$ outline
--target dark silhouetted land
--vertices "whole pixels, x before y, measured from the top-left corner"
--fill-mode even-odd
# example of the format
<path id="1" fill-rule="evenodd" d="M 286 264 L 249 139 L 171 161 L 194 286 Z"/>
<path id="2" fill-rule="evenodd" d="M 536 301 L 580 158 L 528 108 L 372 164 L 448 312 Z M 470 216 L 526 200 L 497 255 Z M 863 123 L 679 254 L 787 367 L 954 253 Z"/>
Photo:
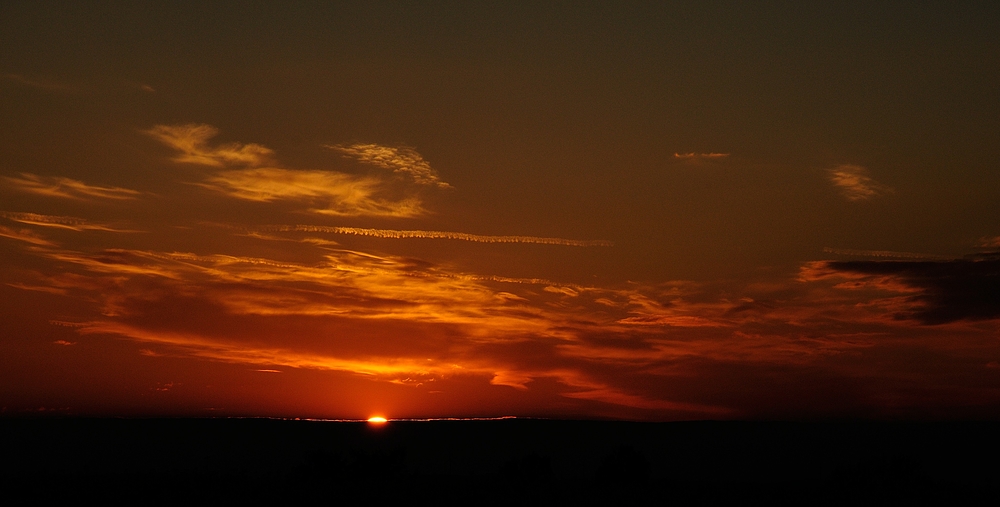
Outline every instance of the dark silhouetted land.
<path id="1" fill-rule="evenodd" d="M 899 423 L 859 422 L 785 423 L 763 422 L 696 422 L 658 423 L 533 420 L 394 422 L 378 427 L 366 423 L 249 419 L 0 419 L 3 488 L 10 494 L 20 490 L 38 497 L 138 502 L 302 502 L 325 504 L 430 498 L 440 502 L 478 505 L 544 501 L 590 503 L 631 499 L 679 505 L 742 502 L 755 498 L 784 503 L 832 504 L 919 500 L 941 503 L 974 498 L 997 491 L 998 423 Z"/>

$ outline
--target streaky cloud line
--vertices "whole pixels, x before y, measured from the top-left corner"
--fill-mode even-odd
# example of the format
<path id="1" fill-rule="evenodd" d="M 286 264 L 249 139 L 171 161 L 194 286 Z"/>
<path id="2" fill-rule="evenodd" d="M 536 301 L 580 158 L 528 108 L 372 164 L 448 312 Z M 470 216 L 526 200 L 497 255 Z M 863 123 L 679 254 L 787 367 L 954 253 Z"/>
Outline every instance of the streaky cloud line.
<path id="1" fill-rule="evenodd" d="M 730 156 L 730 153 L 718 153 L 714 152 L 708 153 L 694 153 L 696 152 L 681 153 L 675 152 L 673 156 L 678 159 L 706 159 L 725 158 Z"/>
<path id="2" fill-rule="evenodd" d="M 54 243 L 28 230 L 23 229 L 17 230 L 0 225 L 0 237 L 4 237 L 29 243 L 38 246 L 44 246 L 49 247 L 56 246 Z"/>
<path id="3" fill-rule="evenodd" d="M 215 339 L 193 333 L 150 330 L 119 322 L 95 320 L 82 322 L 70 322 L 55 324 L 75 328 L 80 335 L 116 335 L 138 342 L 175 348 L 176 352 L 168 352 L 169 355 L 186 356 L 248 366 L 280 366 L 306 369 L 348 372 L 373 377 L 407 374 L 412 375 L 446 375 L 458 372 L 478 373 L 476 369 L 468 369 L 456 364 L 425 364 L 415 360 L 384 358 L 342 358 L 330 355 L 296 351 L 278 347 L 260 347 Z"/>
<path id="4" fill-rule="evenodd" d="M 67 229 L 77 231 L 92 230 L 109 232 L 130 233 L 145 232 L 138 230 L 118 229 L 104 225 L 92 223 L 85 219 L 74 217 L 48 215 L 26 212 L 16 212 L 0 211 L 0 216 L 9 220 L 29 225 Z"/>
<path id="5" fill-rule="evenodd" d="M 953 260 L 953 257 L 931 254 L 927 254 L 878 250 L 839 249 L 835 248 L 824 247 L 822 252 L 838 255 L 884 258 L 891 259 L 915 259 L 938 260 Z"/>
<path id="6" fill-rule="evenodd" d="M 161 252 L 126 249 L 105 249 L 103 253 L 118 256 L 133 256 L 137 258 L 177 263 L 201 271 L 207 271 L 217 274 L 224 273 L 218 268 L 240 264 L 246 264 L 276 269 L 307 271 L 332 267 L 341 271 L 346 267 L 338 263 L 335 259 L 328 257 L 331 263 L 316 266 L 276 261 L 271 259 L 220 254 L 204 255 L 180 252 Z M 480 282 L 485 281 L 490 282 L 568 287 L 579 293 L 593 288 L 557 282 L 541 278 L 520 278 L 491 275 L 479 275 L 458 273 L 434 272 L 404 272 L 406 277 L 432 278 Z M 111 263 L 105 262 L 94 265 L 85 257 L 63 254 L 49 254 L 49 257 L 59 260 L 105 268 L 109 267 Z M 401 273 L 400 269 L 370 267 L 357 265 L 349 267 L 349 271 L 371 273 Z M 334 248 L 334 251 L 377 260 L 386 260 L 384 258 L 362 252 Z M 170 278 L 174 275 L 147 269 L 140 273 L 159 275 Z M 129 265 L 123 262 L 118 265 Z"/>
<path id="7" fill-rule="evenodd" d="M 7 79 L 20 85 L 51 92 L 72 93 L 80 91 L 78 87 L 64 83 L 36 76 L 32 77 L 14 73 L 8 73 L 3 76 Z"/>
<path id="8" fill-rule="evenodd" d="M 91 198 L 97 198 L 117 200 L 135 200 L 143 193 L 135 190 L 119 187 L 111 187 L 92 185 L 81 181 L 59 176 L 41 176 L 30 173 L 20 173 L 20 177 L 3 176 L 4 180 L 17 190 L 49 197 L 67 198 L 77 200 L 87 200 Z"/>
<path id="9" fill-rule="evenodd" d="M 611 247 L 613 242 L 605 240 L 578 240 L 559 238 L 509 235 L 481 235 L 458 232 L 438 231 L 408 230 L 376 229 L 365 228 L 301 225 L 287 226 L 277 225 L 261 227 L 257 229 L 272 232 L 304 232 L 327 233 L 398 239 L 418 238 L 423 239 L 446 239 L 485 243 L 525 243 L 583 247 L 596 246 Z"/>

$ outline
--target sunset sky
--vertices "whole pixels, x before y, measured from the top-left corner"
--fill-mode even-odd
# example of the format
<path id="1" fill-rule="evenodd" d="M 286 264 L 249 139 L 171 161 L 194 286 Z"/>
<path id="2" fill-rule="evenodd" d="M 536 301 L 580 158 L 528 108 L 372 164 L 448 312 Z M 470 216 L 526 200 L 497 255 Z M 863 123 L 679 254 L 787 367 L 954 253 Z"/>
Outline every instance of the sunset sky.
<path id="1" fill-rule="evenodd" d="M 0 6 L 0 403 L 3 414 L 437 418 L 515 416 L 636 419 L 1000 418 L 1000 4 L 993 2 L 291 2 L 4 2 Z"/>

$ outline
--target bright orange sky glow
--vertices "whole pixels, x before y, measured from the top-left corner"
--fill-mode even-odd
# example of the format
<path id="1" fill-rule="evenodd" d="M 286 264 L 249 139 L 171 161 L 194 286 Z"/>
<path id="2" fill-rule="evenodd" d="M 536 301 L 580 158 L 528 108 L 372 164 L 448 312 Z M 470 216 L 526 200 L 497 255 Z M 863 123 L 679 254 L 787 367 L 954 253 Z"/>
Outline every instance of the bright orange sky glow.
<path id="1" fill-rule="evenodd" d="M 1000 66 L 995 7 L 778 7 L 714 6 L 539 7 L 532 3 L 460 8 L 318 3 L 233 9 L 199 5 L 52 8 L 16 2 L 0 6 L 0 259 L 0 407 L 9 414 L 261 416 L 363 419 L 382 410 L 401 418 L 533 416 L 656 420 L 813 417 L 954 418 L 1000 416 L 1000 193 L 1000 101 L 994 89 Z"/>

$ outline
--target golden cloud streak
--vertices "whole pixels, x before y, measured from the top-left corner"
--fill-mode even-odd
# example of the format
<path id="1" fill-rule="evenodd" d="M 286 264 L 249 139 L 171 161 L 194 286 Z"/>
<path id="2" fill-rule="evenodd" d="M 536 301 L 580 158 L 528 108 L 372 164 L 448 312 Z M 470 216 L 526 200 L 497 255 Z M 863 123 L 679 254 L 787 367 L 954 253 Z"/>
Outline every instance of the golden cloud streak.
<path id="1" fill-rule="evenodd" d="M 149 330 L 115 322 L 103 321 L 75 323 L 80 334 L 105 334 L 122 336 L 136 341 L 179 348 L 196 357 L 230 363 L 340 371 L 373 376 L 406 375 L 436 375 L 443 376 L 454 373 L 471 373 L 460 366 L 452 364 L 435 364 L 431 361 L 419 361 L 403 358 L 394 359 L 384 358 L 374 358 L 370 360 L 344 359 L 326 355 L 305 353 L 279 348 L 255 347 L 206 338 L 196 334 Z"/>
<path id="2" fill-rule="evenodd" d="M 720 415 L 728 415 L 733 413 L 732 409 L 724 407 L 646 398 L 641 396 L 626 393 L 616 389 L 608 388 L 599 388 L 585 391 L 563 393 L 562 396 L 571 398 L 597 401 L 636 408 L 690 412 Z"/>
<path id="3" fill-rule="evenodd" d="M 331 171 L 311 170 L 296 170 L 277 168 L 256 168 L 241 170 L 230 170 L 219 172 L 197 185 L 240 199 L 262 202 L 281 200 L 305 200 L 322 204 L 309 210 L 317 214 L 337 216 L 376 216 L 406 218 L 420 216 L 426 213 L 420 200 L 415 197 L 392 200 L 377 197 L 384 189 L 384 183 L 376 179 L 360 177 Z"/>
<path id="4" fill-rule="evenodd" d="M 187 124 L 183 125 L 158 125 L 144 132 L 183 154 L 171 159 L 176 162 L 189 163 L 219 167 L 232 164 L 255 166 L 265 163 L 274 152 L 259 144 L 249 144 L 233 143 L 212 147 L 207 146 L 207 141 L 218 134 L 219 130 L 211 125 L 201 124 Z"/>
<path id="5" fill-rule="evenodd" d="M 830 179 L 835 186 L 839 187 L 844 197 L 850 201 L 856 201 L 867 200 L 888 192 L 892 192 L 892 189 L 876 181 L 867 175 L 867 169 L 861 166 L 848 164 L 844 164 L 829 170 Z"/>
<path id="6" fill-rule="evenodd" d="M 136 199 L 141 193 L 137 191 L 120 187 L 108 187 L 92 185 L 65 177 L 46 177 L 28 173 L 21 173 L 19 177 L 3 177 L 11 186 L 20 191 L 44 196 L 83 200 L 90 198 L 96 198 L 118 200 L 129 200 Z"/>
<path id="7" fill-rule="evenodd" d="M 19 74 L 9 73 L 4 75 L 9 80 L 21 85 L 51 92 L 68 93 L 78 92 L 80 89 L 75 86 L 45 78 L 35 77 L 29 77 Z"/>
<path id="8" fill-rule="evenodd" d="M 402 239 L 409 238 L 458 240 L 485 243 L 527 243 L 582 247 L 591 246 L 602 246 L 607 247 L 614 246 L 612 242 L 604 240 L 580 240 L 546 237 L 503 235 L 481 235 L 458 232 L 410 230 L 374 229 L 362 228 L 303 225 L 285 226 L 278 225 L 263 227 L 259 229 L 274 232 L 311 232 L 366 236 L 380 238 Z"/>
<path id="9" fill-rule="evenodd" d="M 3 226 L 0 226 L 0 237 L 5 237 L 25 242 L 39 246 L 54 246 L 55 244 L 41 237 L 29 230 L 21 229 L 22 230 L 17 230 Z"/>
<path id="10" fill-rule="evenodd" d="M 675 153 L 673 156 L 678 159 L 712 159 L 725 158 L 730 156 L 730 153 L 698 153 L 690 152 L 688 153 Z"/>
<path id="11" fill-rule="evenodd" d="M 911 259 L 948 260 L 953 259 L 953 257 L 932 254 L 928 254 L 879 250 L 838 249 L 825 247 L 822 252 L 841 255 L 865 257 L 886 258 Z"/>
<path id="12" fill-rule="evenodd" d="M 328 316 L 335 315 L 360 319 L 389 319 L 401 321 L 437 323 L 468 326 L 469 338 L 496 339 L 495 332 L 502 330 L 505 335 L 566 336 L 566 332 L 553 329 L 542 311 L 530 308 L 503 309 L 502 305 L 507 299 L 498 297 L 494 291 L 478 283 L 475 276 L 447 273 L 436 269 L 416 271 L 405 260 L 340 251 L 327 256 L 327 262 L 311 266 L 247 257 L 109 249 L 95 256 L 65 251 L 42 253 L 49 258 L 78 265 L 92 272 L 129 276 L 151 276 L 175 281 L 183 287 L 189 285 L 201 287 L 198 291 L 207 297 L 217 296 L 219 304 L 235 314 Z M 217 294 L 210 282 L 214 281 L 243 284 Z M 313 288 L 280 284 L 314 284 Z M 344 293 L 330 301 L 330 294 Z M 372 306 L 373 301 L 386 303 Z M 269 290 L 248 290 L 257 287 Z"/>
<path id="13" fill-rule="evenodd" d="M 16 288 L 24 290 L 42 292 L 64 296 L 68 294 L 68 290 L 52 287 L 46 286 L 42 286 L 28 285 L 20 283 L 7 283 L 6 285 Z"/>
<path id="14" fill-rule="evenodd" d="M 417 184 L 432 185 L 441 188 L 452 188 L 449 184 L 440 180 L 437 174 L 426 160 L 412 148 L 404 147 L 391 147 L 374 144 L 354 144 L 349 146 L 341 145 L 326 145 L 326 147 L 352 157 L 362 162 L 409 175 Z"/>
<path id="15" fill-rule="evenodd" d="M 271 166 L 273 151 L 261 145 L 233 143 L 210 148 L 207 141 L 218 134 L 218 128 L 203 124 L 159 125 L 144 132 L 182 153 L 171 160 L 181 163 L 192 163 L 221 168 L 236 166 L 249 166 L 249 168 L 223 170 L 208 177 L 197 185 L 240 199 L 262 202 L 281 200 L 294 201 L 306 201 L 313 205 L 308 211 L 322 215 L 347 216 L 417 217 L 426 213 L 421 200 L 414 196 L 392 199 L 384 196 L 390 190 L 386 182 L 377 178 L 356 176 L 334 171 L 316 170 L 297 170 Z M 394 168 L 398 172 L 410 174 L 416 182 L 446 186 L 416 152 L 390 149 L 383 154 L 376 145 L 358 145 L 347 152 L 377 165 Z"/>
<path id="16" fill-rule="evenodd" d="M 80 232 L 89 230 L 111 232 L 128 233 L 143 232 L 135 230 L 118 229 L 102 224 L 95 224 L 81 218 L 61 216 L 46 215 L 34 213 L 16 212 L 0 212 L 0 216 L 16 222 L 38 226 L 59 228 L 71 230 Z"/>

